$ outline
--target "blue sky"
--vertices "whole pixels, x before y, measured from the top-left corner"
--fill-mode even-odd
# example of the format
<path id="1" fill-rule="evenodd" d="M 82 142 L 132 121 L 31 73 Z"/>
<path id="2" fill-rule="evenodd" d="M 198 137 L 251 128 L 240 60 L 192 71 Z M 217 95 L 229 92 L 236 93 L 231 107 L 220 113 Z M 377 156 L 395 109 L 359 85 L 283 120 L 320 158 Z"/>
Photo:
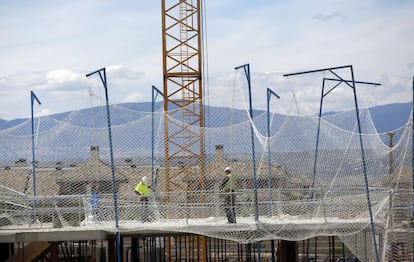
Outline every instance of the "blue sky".
<path id="1" fill-rule="evenodd" d="M 353 65 L 356 80 L 382 83 L 381 87 L 358 89 L 359 98 L 367 105 L 408 102 L 412 99 L 412 78 L 414 74 L 414 34 L 413 1 L 357 0 L 295 0 L 291 1 L 267 0 L 209 0 L 205 3 L 208 62 L 208 85 L 205 86 L 209 105 L 228 106 L 228 98 L 234 95 L 235 66 L 248 63 L 251 67 L 254 107 L 265 108 L 265 88 L 271 88 L 282 97 L 279 106 L 286 108 L 294 97 L 314 110 L 319 106 L 320 75 L 309 78 L 287 79 L 281 75 L 285 73 L 344 65 Z M 113 0 L 31 1 L 1 1 L 0 16 L 1 39 L 0 44 L 0 119 L 12 119 L 30 116 L 30 90 L 34 91 L 42 102 L 37 114 L 48 114 L 79 109 L 78 99 L 87 91 L 89 83 L 84 74 L 106 66 L 111 103 L 151 101 L 151 85 L 162 86 L 161 11 L 160 1 Z M 341 94 L 338 90 L 339 95 L 327 109 L 336 109 L 349 107 L 348 99 L 352 93 Z"/>

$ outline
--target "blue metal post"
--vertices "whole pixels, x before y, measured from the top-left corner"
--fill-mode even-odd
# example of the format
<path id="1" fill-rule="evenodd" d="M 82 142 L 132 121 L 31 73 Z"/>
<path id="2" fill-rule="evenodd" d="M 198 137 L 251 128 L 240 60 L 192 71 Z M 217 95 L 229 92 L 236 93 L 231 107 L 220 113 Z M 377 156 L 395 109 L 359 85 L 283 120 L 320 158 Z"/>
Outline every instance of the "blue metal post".
<path id="1" fill-rule="evenodd" d="M 360 122 L 359 111 L 356 92 L 356 88 L 354 78 L 354 74 L 352 66 L 351 65 L 350 71 L 351 69 L 352 80 L 352 84 L 354 92 L 354 99 L 356 111 L 357 122 L 358 126 L 359 138 L 361 147 L 362 159 L 363 168 L 364 172 L 364 176 L 366 188 L 366 192 L 370 217 L 371 227 L 373 242 L 375 250 L 376 260 L 378 262 L 380 261 L 379 256 L 376 237 L 376 232 L 374 223 L 372 210 L 370 198 L 369 184 L 367 176 L 367 169 L 365 155 L 362 137 L 362 131 Z"/>
<path id="2" fill-rule="evenodd" d="M 154 183 L 154 188 L 156 188 L 155 179 L 156 179 L 154 176 L 155 172 L 154 171 L 154 153 L 155 149 L 154 140 L 154 117 L 155 105 L 156 99 L 158 94 L 162 95 L 163 98 L 164 96 L 164 94 L 158 89 L 153 85 L 152 88 L 152 113 L 151 132 L 152 136 L 151 141 L 152 150 L 151 161 L 152 183 Z"/>
<path id="3" fill-rule="evenodd" d="M 273 215 L 272 190 L 273 178 L 272 180 L 271 169 L 271 160 L 270 141 L 270 100 L 272 95 L 279 99 L 281 98 L 274 92 L 271 89 L 267 88 L 267 139 L 268 159 L 268 179 L 269 197 L 270 213 L 272 217 Z"/>
<path id="4" fill-rule="evenodd" d="M 255 150 L 254 136 L 253 121 L 253 111 L 252 102 L 251 85 L 250 72 L 250 68 L 249 64 L 245 64 L 234 68 L 237 70 L 241 68 L 243 68 L 248 84 L 249 106 L 249 112 L 251 120 L 251 125 L 250 123 L 251 131 L 252 155 L 253 169 L 253 173 L 254 193 L 255 216 L 255 220 L 257 223 L 258 219 L 258 212 L 257 181 L 256 167 Z"/>
<path id="5" fill-rule="evenodd" d="M 325 84 L 325 78 L 322 83 L 322 88 L 321 92 L 320 105 L 318 117 L 318 123 L 317 130 L 316 143 L 314 161 L 313 170 L 312 186 L 311 188 L 312 192 L 311 194 L 313 199 L 314 186 L 316 177 L 317 160 L 319 147 L 320 127 L 321 123 L 321 119 L 323 103 L 324 94 Z"/>
<path id="6" fill-rule="evenodd" d="M 31 91 L 31 128 L 32 148 L 32 169 L 33 189 L 33 222 L 36 222 L 37 218 L 36 211 L 36 198 L 37 194 L 36 183 L 36 165 L 35 154 L 35 150 L 34 125 L 34 101 L 35 101 L 40 105 L 42 104 L 33 91 Z"/>
<path id="7" fill-rule="evenodd" d="M 320 101 L 320 105 L 318 117 L 318 124 L 317 128 L 316 143 L 314 159 L 313 171 L 312 176 L 312 182 L 311 191 L 312 189 L 311 195 L 311 199 L 313 199 L 315 190 L 314 188 L 316 176 L 317 164 L 319 148 L 320 127 L 321 123 L 322 112 L 323 104 L 323 98 L 328 94 L 335 88 L 343 82 L 340 81 L 332 88 L 325 94 L 325 83 L 327 80 L 327 78 L 324 78 L 322 82 L 321 96 Z M 310 259 L 309 254 L 310 248 L 310 239 L 308 239 L 307 242 L 307 248 L 306 257 L 308 261 Z"/>
<path id="8" fill-rule="evenodd" d="M 412 150 L 411 148 L 412 157 L 411 162 L 412 160 L 412 192 L 414 192 L 414 78 L 413 76 L 412 85 L 412 117 L 411 122 L 412 130 Z M 414 217 L 414 200 L 412 200 L 411 207 L 411 216 Z M 414 242 L 412 245 L 413 251 L 414 249 Z"/>
<path id="9" fill-rule="evenodd" d="M 109 102 L 107 86 L 106 71 L 104 67 L 100 69 L 85 75 L 89 77 L 94 74 L 98 74 L 102 82 L 105 89 L 106 109 L 107 116 L 108 132 L 110 151 L 111 168 L 112 180 L 112 190 L 114 203 L 114 207 L 115 225 L 118 230 L 119 224 L 118 219 L 119 221 L 118 211 L 117 196 L 114 165 L 113 149 L 112 138 L 111 125 L 109 105 Z M 117 257 L 117 261 L 121 261 L 120 238 L 120 234 L 117 229 L 116 235 Z"/>

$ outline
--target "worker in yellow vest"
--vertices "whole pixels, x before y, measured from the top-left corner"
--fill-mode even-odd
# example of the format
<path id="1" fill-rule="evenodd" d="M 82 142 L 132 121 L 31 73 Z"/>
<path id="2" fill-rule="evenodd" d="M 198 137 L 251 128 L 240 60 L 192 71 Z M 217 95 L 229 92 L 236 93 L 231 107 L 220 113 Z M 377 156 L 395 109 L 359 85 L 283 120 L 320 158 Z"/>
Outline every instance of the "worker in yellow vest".
<path id="1" fill-rule="evenodd" d="M 230 167 L 226 167 L 224 171 L 225 175 L 226 175 L 223 180 L 221 184 L 221 190 L 223 194 L 224 192 L 224 208 L 227 218 L 228 223 L 236 223 L 236 212 L 235 203 L 236 195 L 235 193 L 237 189 L 237 180 Z"/>
<path id="2" fill-rule="evenodd" d="M 151 187 L 148 182 L 148 179 L 145 175 L 141 180 L 136 186 L 134 190 L 140 197 L 140 200 L 142 204 L 141 217 L 143 222 L 150 222 L 151 213 L 152 213 L 149 206 L 149 201 L 150 191 Z"/>

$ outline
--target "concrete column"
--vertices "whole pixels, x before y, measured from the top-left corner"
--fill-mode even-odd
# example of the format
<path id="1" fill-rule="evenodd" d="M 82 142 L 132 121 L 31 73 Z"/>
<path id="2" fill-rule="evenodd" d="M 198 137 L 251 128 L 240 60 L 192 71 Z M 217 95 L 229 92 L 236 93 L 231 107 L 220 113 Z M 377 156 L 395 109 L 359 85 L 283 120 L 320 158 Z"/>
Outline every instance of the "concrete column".
<path id="1" fill-rule="evenodd" d="M 0 261 L 7 261 L 7 259 L 14 255 L 14 243 L 0 243 Z"/>
<path id="2" fill-rule="evenodd" d="M 115 243 L 115 239 L 109 239 L 107 240 L 108 246 L 108 262 L 116 262 L 116 256 Z"/>
<path id="3" fill-rule="evenodd" d="M 297 262 L 297 243 L 293 241 L 289 241 L 283 240 L 281 241 L 280 242 L 280 250 L 279 254 L 280 258 L 279 261 L 282 262 Z"/>
<path id="4" fill-rule="evenodd" d="M 137 262 L 139 261 L 138 254 L 139 256 L 138 247 L 138 238 L 134 237 L 132 237 L 131 242 L 131 261 L 133 262 Z"/>
<path id="5" fill-rule="evenodd" d="M 53 242 L 51 243 L 50 256 L 50 262 L 59 262 L 59 252 L 58 250 L 59 242 Z"/>

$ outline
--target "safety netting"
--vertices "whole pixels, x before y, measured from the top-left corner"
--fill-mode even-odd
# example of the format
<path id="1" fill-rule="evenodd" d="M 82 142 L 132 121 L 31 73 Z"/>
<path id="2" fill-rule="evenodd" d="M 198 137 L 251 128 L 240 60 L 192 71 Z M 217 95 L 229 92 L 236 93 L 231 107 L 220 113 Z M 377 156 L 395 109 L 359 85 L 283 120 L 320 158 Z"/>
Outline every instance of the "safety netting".
<path id="1" fill-rule="evenodd" d="M 62 231 L 75 228 L 85 228 L 118 232 L 173 232 L 192 233 L 245 243 L 271 239 L 302 240 L 321 235 L 334 235 L 339 237 L 356 256 L 365 261 L 374 260 L 377 253 L 383 261 L 400 255 L 405 250 L 412 254 L 413 240 L 412 211 L 412 130 L 410 114 L 405 125 L 386 133 L 378 133 L 368 107 L 359 108 L 359 126 L 355 108 L 321 116 L 311 113 L 293 95 L 291 107 L 278 112 L 271 105 L 272 110 L 249 110 L 249 102 L 242 76 L 238 76 L 233 93 L 233 103 L 242 102 L 239 107 L 210 106 L 204 110 L 204 127 L 195 126 L 185 122 L 185 117 L 171 119 L 171 114 L 163 110 L 162 96 L 151 103 L 107 104 L 100 81 L 93 82 L 85 92 L 84 103 L 71 112 L 41 116 L 37 115 L 14 126 L 0 131 L 0 181 L 1 201 L 0 234 L 9 234 L 17 230 L 29 232 L 44 229 L 51 231 Z M 171 157 L 166 155 L 167 140 L 178 130 L 165 130 L 167 121 L 173 121 L 193 133 L 202 135 L 188 145 L 187 153 L 202 148 L 202 154 L 192 157 L 173 154 L 180 145 L 167 144 Z M 230 167 L 237 179 L 237 189 L 234 193 L 236 223 L 229 224 L 226 215 L 225 198 L 229 194 L 221 190 L 225 167 Z M 151 186 L 149 200 L 145 202 L 133 191 L 143 176 L 147 177 Z M 34 103 L 35 112 L 42 106 Z"/>

